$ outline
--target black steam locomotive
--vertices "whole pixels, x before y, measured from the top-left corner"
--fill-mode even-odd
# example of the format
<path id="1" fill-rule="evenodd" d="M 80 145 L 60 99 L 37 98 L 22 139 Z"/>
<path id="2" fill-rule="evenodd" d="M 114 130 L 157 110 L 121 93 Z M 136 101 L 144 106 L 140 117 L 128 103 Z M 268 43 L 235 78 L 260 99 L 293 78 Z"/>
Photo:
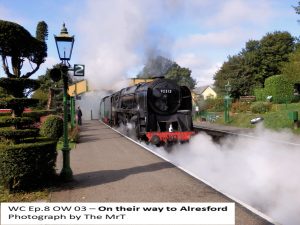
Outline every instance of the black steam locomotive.
<path id="1" fill-rule="evenodd" d="M 104 122 L 112 126 L 118 126 L 121 124 L 132 124 L 135 130 L 135 133 L 138 138 L 149 141 L 153 144 L 158 145 L 165 143 L 176 142 L 178 141 L 183 142 L 188 141 L 194 133 L 191 113 L 192 111 L 192 98 L 190 90 L 184 86 L 179 86 L 174 82 L 170 80 L 162 78 L 157 78 L 151 82 L 138 84 L 130 87 L 125 88 L 109 96 L 104 97 L 100 103 L 100 119 Z"/>

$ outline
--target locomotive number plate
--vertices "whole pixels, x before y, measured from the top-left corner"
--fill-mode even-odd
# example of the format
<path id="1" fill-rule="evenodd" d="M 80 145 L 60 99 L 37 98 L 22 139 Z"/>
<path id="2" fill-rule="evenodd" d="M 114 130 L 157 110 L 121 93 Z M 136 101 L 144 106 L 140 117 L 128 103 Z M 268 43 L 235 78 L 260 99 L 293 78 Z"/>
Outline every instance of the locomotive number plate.
<path id="1" fill-rule="evenodd" d="M 172 93 L 172 90 L 170 89 L 161 89 L 161 91 L 160 89 L 161 93 L 166 94 Z"/>

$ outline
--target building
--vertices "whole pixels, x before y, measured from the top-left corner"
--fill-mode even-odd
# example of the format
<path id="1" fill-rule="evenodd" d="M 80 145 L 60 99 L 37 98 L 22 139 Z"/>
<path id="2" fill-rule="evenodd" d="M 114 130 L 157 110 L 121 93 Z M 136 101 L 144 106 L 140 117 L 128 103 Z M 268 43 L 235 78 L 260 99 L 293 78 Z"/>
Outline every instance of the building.
<path id="1" fill-rule="evenodd" d="M 209 98 L 215 98 L 217 97 L 217 93 L 208 85 L 207 86 L 203 86 L 195 88 L 193 91 L 195 95 L 199 98 L 199 97 L 205 100 Z"/>

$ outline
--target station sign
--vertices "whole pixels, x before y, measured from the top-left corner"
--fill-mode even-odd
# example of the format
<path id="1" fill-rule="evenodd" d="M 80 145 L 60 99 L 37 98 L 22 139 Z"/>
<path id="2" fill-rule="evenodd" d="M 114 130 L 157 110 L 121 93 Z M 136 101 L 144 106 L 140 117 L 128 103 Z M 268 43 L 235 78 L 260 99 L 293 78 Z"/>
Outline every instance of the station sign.
<path id="1" fill-rule="evenodd" d="M 74 76 L 84 76 L 85 70 L 85 65 L 81 64 L 74 64 Z"/>

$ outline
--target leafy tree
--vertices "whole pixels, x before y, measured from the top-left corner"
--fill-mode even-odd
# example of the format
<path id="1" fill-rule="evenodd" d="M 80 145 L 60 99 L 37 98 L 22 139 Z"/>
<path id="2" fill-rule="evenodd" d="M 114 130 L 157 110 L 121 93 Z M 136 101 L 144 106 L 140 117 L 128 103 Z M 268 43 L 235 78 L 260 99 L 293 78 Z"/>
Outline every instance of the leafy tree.
<path id="1" fill-rule="evenodd" d="M 169 79 L 174 80 L 180 85 L 186 86 L 192 89 L 195 87 L 196 83 L 195 78 L 194 80 L 191 76 L 191 70 L 187 68 L 183 68 L 178 65 L 177 63 L 170 60 L 161 56 L 156 56 L 158 57 L 153 57 L 149 58 L 148 62 L 147 62 L 142 71 L 138 76 L 138 77 L 143 78 L 148 78 L 164 76 Z"/>
<path id="2" fill-rule="evenodd" d="M 290 54 L 289 61 L 282 64 L 282 69 L 281 67 L 282 73 L 287 79 L 288 79 L 294 83 L 300 83 L 300 47 L 298 47 L 294 52 Z"/>
<path id="3" fill-rule="evenodd" d="M 40 41 L 44 41 L 47 40 L 48 36 L 48 28 L 47 24 L 43 21 L 42 21 L 38 23 L 36 31 L 36 39 Z"/>
<path id="4" fill-rule="evenodd" d="M 290 33 L 286 32 L 281 32 L 277 31 L 273 33 L 269 33 L 262 38 L 260 42 L 259 54 L 260 62 L 259 69 L 258 73 L 255 78 L 259 84 L 263 85 L 266 78 L 271 76 L 276 75 L 281 73 L 280 67 L 280 63 L 288 61 L 289 55 L 295 48 L 294 38 L 292 37 Z"/>
<path id="5" fill-rule="evenodd" d="M 251 91 L 251 87 L 254 86 L 254 81 L 252 73 L 251 67 L 248 66 L 247 61 L 245 56 L 241 55 L 229 57 L 227 62 L 225 62 L 218 72 L 214 75 L 215 82 L 214 84 L 216 88 L 218 93 L 223 94 L 225 93 L 225 85 L 229 82 L 231 86 L 230 96 L 237 98 L 242 95 L 248 95 Z"/>
<path id="6" fill-rule="evenodd" d="M 196 82 L 191 76 L 191 69 L 181 67 L 176 63 L 175 62 L 165 75 L 166 78 L 176 81 L 176 83 L 182 86 L 186 86 L 190 89 L 194 89 Z"/>
<path id="7" fill-rule="evenodd" d="M 9 21 L 0 20 L 0 56 L 1 54 L 3 68 L 6 74 L 10 78 L 28 78 L 38 70 L 40 66 L 45 60 L 47 56 L 47 46 L 45 40 L 47 39 L 48 31 L 47 24 L 43 21 L 38 23 L 37 27 L 36 38 L 32 37 L 30 33 L 24 28 L 20 25 Z M 22 75 L 21 72 L 25 59 L 27 59 L 31 65 L 33 62 L 36 66 L 33 70 Z M 12 71 L 10 71 L 8 61 L 10 58 Z"/>
<path id="8" fill-rule="evenodd" d="M 296 13 L 299 14 L 300 14 L 300 1 L 298 1 L 298 5 L 297 6 L 293 6 L 293 8 L 294 8 Z M 299 19 L 298 22 L 300 22 Z"/>
<path id="9" fill-rule="evenodd" d="M 269 33 L 263 37 L 260 41 L 254 40 L 249 40 L 246 44 L 245 48 L 238 54 L 233 56 L 228 56 L 228 61 L 224 62 L 221 68 L 214 76 L 215 84 L 214 84 L 220 94 L 224 93 L 224 86 L 229 81 L 232 86 L 231 94 L 235 99 L 242 95 L 252 95 L 255 87 L 263 87 L 265 79 L 271 76 L 281 73 L 281 63 L 288 61 L 289 55 L 294 49 L 296 45 L 293 37 L 287 32 L 275 32 L 273 33 Z"/>
<path id="10" fill-rule="evenodd" d="M 38 77 L 38 81 L 40 82 L 40 88 L 35 91 L 31 97 L 39 100 L 39 107 L 44 108 L 45 108 L 48 102 L 49 98 L 49 94 L 54 96 L 57 101 L 56 107 L 58 107 L 63 104 L 62 103 L 63 93 L 62 94 L 63 86 L 63 81 L 61 78 L 58 82 L 54 82 L 50 77 L 50 73 L 51 69 L 47 69 L 45 75 L 42 75 Z M 72 84 L 73 82 L 70 76 L 68 74 L 68 84 Z M 60 64 L 55 64 L 52 69 L 55 68 L 59 68 Z"/>
<path id="11" fill-rule="evenodd" d="M 55 175 L 56 149 L 57 140 L 49 140 L 38 136 L 39 131 L 33 123 L 33 119 L 23 114 L 24 108 L 34 106 L 39 102 L 36 99 L 28 98 L 28 94 L 39 88 L 39 81 L 29 78 L 32 74 L 38 70 L 40 65 L 44 62 L 47 55 L 47 47 L 45 41 L 47 34 L 47 26 L 44 22 L 40 22 L 37 29 L 37 39 L 32 37 L 23 27 L 15 23 L 0 20 L 0 53 L 2 60 L 3 68 L 7 76 L 6 78 L 0 77 L 0 87 L 4 89 L 7 96 L 0 99 L 0 108 L 12 109 L 12 113 L 11 117 L 1 117 L 0 130 L 0 185 L 10 190 L 18 191 L 19 190 L 27 190 L 42 184 L 47 181 Z M 31 71 L 21 75 L 21 70 L 25 59 L 28 59 L 30 63 L 35 63 L 36 67 Z M 10 58 L 12 71 L 11 72 L 7 63 Z"/>

